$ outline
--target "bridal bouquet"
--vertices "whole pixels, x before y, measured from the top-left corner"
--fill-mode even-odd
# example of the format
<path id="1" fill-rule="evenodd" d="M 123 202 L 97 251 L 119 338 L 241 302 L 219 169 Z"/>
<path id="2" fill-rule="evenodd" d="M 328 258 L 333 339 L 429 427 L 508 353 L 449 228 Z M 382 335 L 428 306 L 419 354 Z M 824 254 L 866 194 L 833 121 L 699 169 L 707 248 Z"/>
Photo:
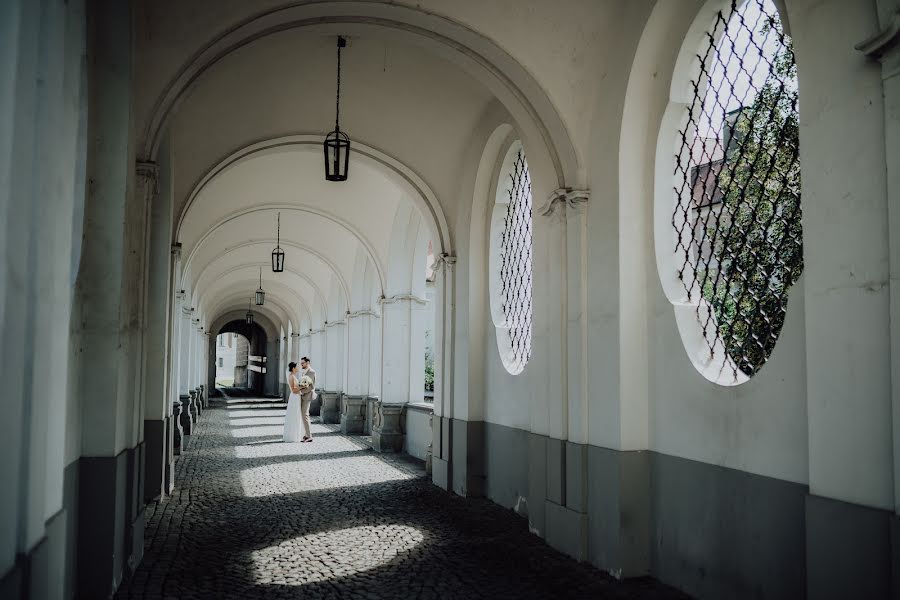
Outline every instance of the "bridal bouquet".
<path id="1" fill-rule="evenodd" d="M 302 376 L 299 382 L 299 385 L 302 389 L 303 387 L 307 388 L 310 387 L 314 384 L 311 378 L 307 376 Z"/>

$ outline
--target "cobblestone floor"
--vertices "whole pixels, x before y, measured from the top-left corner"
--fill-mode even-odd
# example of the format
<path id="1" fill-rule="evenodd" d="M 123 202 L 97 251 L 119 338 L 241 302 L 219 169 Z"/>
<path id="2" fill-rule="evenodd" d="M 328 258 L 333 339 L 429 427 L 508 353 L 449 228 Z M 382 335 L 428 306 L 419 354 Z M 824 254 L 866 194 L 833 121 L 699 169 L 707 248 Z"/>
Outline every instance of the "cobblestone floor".
<path id="1" fill-rule="evenodd" d="M 332 599 L 421 598 L 630 598 L 672 599 L 685 597 L 651 580 L 618 582 L 551 549 L 528 531 L 526 520 L 488 501 L 459 498 L 435 488 L 424 476 L 422 464 L 401 456 L 377 455 L 358 439 L 340 435 L 333 426 L 314 424 L 314 444 L 287 444 L 280 441 L 284 404 L 269 400 L 230 397 L 206 411 L 177 466 L 177 491 L 165 501 L 148 507 L 145 558 L 135 574 L 122 583 L 116 599 L 236 599 L 275 598 Z"/>

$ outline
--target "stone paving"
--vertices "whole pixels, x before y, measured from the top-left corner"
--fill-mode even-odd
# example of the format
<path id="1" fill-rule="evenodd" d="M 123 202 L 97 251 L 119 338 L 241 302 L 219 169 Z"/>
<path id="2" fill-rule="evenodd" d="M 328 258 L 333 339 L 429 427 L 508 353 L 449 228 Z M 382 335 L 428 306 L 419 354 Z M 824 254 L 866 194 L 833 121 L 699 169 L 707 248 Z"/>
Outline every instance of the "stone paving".
<path id="1" fill-rule="evenodd" d="M 146 548 L 142 566 L 121 585 L 115 598 L 154 600 L 289 598 L 318 599 L 439 598 L 638 598 L 671 599 L 685 597 L 651 580 L 617 582 L 593 568 L 565 557 L 528 532 L 526 520 L 488 501 L 460 498 L 437 489 L 425 476 L 422 464 L 408 457 L 374 454 L 361 439 L 340 435 L 336 427 L 315 423 L 313 444 L 281 443 L 284 404 L 273 400 L 228 397 L 206 412 L 177 465 L 176 490 L 168 500 L 147 507 Z"/>

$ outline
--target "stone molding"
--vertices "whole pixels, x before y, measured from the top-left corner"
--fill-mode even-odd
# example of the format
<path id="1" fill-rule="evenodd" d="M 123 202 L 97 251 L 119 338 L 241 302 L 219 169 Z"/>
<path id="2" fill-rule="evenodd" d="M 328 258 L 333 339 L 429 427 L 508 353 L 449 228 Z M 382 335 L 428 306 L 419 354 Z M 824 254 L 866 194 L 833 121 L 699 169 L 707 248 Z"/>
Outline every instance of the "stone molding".
<path id="1" fill-rule="evenodd" d="M 324 324 L 325 329 L 341 325 L 345 325 L 347 323 L 343 320 L 339 320 L 341 321 L 329 321 Z"/>
<path id="2" fill-rule="evenodd" d="M 357 310 L 359 311 L 349 312 L 348 310 L 346 317 L 348 319 L 356 318 L 366 316 L 371 316 L 376 318 L 380 318 L 380 314 L 373 310 L 369 309 Z"/>
<path id="3" fill-rule="evenodd" d="M 414 302 L 421 305 L 427 305 L 427 300 L 411 294 L 399 294 L 389 297 L 383 297 L 379 299 L 379 304 L 385 305 L 390 304 L 398 303 L 406 301 Z"/>
<path id="4" fill-rule="evenodd" d="M 854 47 L 869 57 L 881 62 L 884 70 L 883 75 L 884 80 L 900 73 L 900 8 L 894 14 L 890 21 L 881 31 Z"/>
<path id="5" fill-rule="evenodd" d="M 156 162 L 149 161 L 137 161 L 135 170 L 138 182 L 138 186 L 143 187 L 150 195 L 155 196 L 159 194 L 159 168 Z"/>
<path id="6" fill-rule="evenodd" d="M 553 215 L 558 207 L 564 207 L 570 209 L 576 210 L 588 203 L 590 196 L 590 190 L 578 190 L 570 188 L 560 188 L 553 191 L 544 205 L 537 210 L 539 214 L 546 217 Z"/>
<path id="7" fill-rule="evenodd" d="M 457 262 L 457 256 L 446 253 L 443 253 L 437 256 L 432 266 L 432 269 L 435 274 L 439 272 L 446 267 L 448 271 L 452 271 L 455 267 Z"/>

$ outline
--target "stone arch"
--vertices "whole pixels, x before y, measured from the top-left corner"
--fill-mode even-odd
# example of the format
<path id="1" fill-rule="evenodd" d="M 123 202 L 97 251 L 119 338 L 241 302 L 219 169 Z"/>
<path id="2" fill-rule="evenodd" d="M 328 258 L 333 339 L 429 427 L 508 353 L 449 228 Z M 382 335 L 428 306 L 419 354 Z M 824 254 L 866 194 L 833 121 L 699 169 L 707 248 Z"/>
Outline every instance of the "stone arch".
<path id="1" fill-rule="evenodd" d="M 353 151 L 355 157 L 361 156 L 389 172 L 398 185 L 406 190 L 430 227 L 441 252 L 452 252 L 453 247 L 452 236 L 448 223 L 436 195 L 424 180 L 415 171 L 388 154 L 354 140 Z M 231 167 L 258 154 L 278 148 L 293 147 L 312 148 L 317 154 L 325 137 L 318 135 L 287 135 L 273 138 L 255 143 L 238 149 L 224 157 L 214 165 L 192 186 L 190 194 L 177 220 L 175 237 L 178 239 L 182 224 L 195 199 L 214 178 Z"/>
<path id="2" fill-rule="evenodd" d="M 490 39 L 453 20 L 415 8 L 381 1 L 361 2 L 346 1 L 338 2 L 296 3 L 252 15 L 207 43 L 180 68 L 156 100 L 141 136 L 140 156 L 152 161 L 157 156 L 168 118 L 194 82 L 221 59 L 241 47 L 270 34 L 292 29 L 333 24 L 352 24 L 359 27 L 375 27 L 405 38 L 456 64 L 495 94 L 522 127 L 529 138 L 542 140 L 545 151 L 555 170 L 558 187 L 583 187 L 584 169 L 564 122 L 543 88 L 522 65 Z"/>
<path id="3" fill-rule="evenodd" d="M 243 216 L 263 211 L 293 211 L 321 216 L 333 222 L 351 234 L 370 255 L 373 259 L 373 263 L 379 268 L 380 263 L 372 245 L 356 228 L 332 215 L 310 207 L 302 207 L 294 205 L 258 205 L 241 211 L 225 218 L 208 228 L 204 234 L 200 236 L 183 264 L 181 274 L 182 280 L 180 285 L 185 286 L 184 278 L 191 272 L 192 262 L 199 249 L 208 238 L 218 229 L 227 223 Z M 287 246 L 300 248 L 315 254 L 326 263 L 340 280 L 345 293 L 349 297 L 349 286 L 340 271 L 325 255 L 311 247 L 301 244 L 282 240 L 281 243 Z M 265 241 L 274 245 L 276 240 L 272 238 L 264 240 L 254 240 L 250 243 L 260 243 Z M 384 279 L 382 274 L 382 283 Z"/>

